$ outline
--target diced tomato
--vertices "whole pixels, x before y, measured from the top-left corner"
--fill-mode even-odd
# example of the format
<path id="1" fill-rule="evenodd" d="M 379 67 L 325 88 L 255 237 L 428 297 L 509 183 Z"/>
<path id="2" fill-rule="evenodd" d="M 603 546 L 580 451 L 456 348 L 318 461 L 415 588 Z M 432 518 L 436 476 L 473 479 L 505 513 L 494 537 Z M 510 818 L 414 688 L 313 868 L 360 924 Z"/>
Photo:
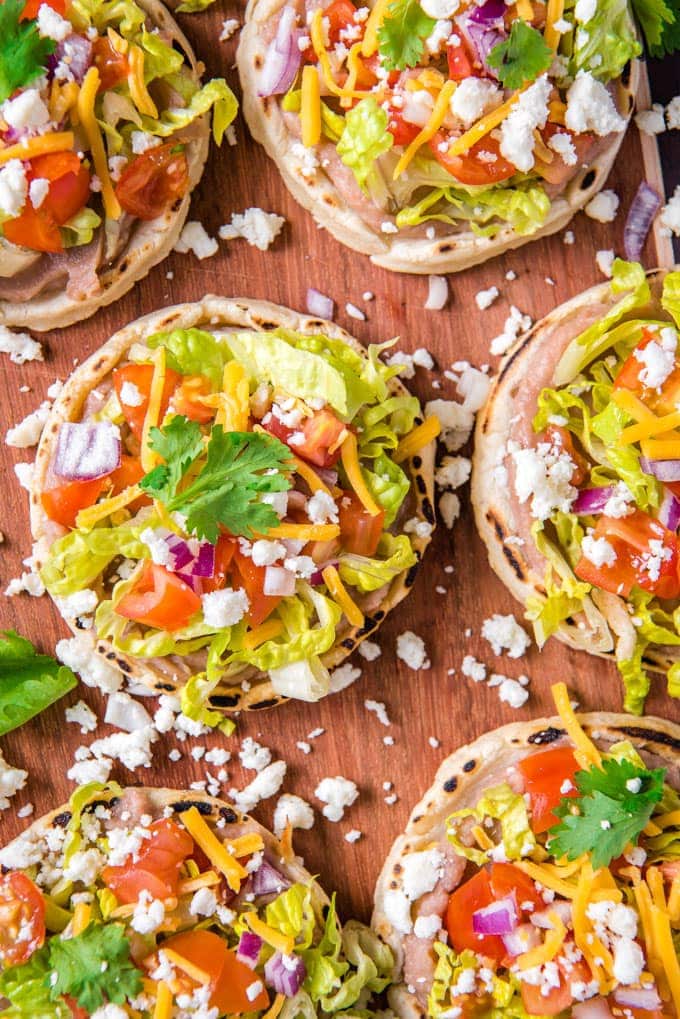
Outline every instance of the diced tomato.
<path id="1" fill-rule="evenodd" d="M 38 251 L 57 253 L 63 251 L 63 241 L 59 228 L 74 216 L 86 203 L 89 196 L 90 174 L 75 152 L 66 151 L 37 156 L 31 160 L 27 173 L 28 182 L 39 179 L 50 181 L 48 194 L 37 209 L 27 200 L 19 216 L 5 223 L 3 228 L 6 238 L 13 243 Z"/>
<path id="2" fill-rule="evenodd" d="M 340 455 L 340 448 L 338 443 L 346 426 L 331 411 L 325 408 L 304 419 L 299 428 L 293 429 L 286 426 L 273 414 L 269 415 L 266 422 L 262 422 L 265 429 L 288 445 L 295 454 L 308 462 L 320 467 L 327 468 L 334 466 Z M 291 443 L 291 436 L 300 433 L 305 437 L 301 443 Z"/>
<path id="3" fill-rule="evenodd" d="M 519 911 L 531 912 L 532 908 L 524 909 L 526 903 L 532 904 L 533 908 L 541 910 L 545 907 L 545 902 L 537 891 L 533 880 L 516 866 L 508 863 L 493 863 L 490 869 L 490 884 L 495 899 L 499 900 L 514 894 L 515 900 Z"/>
<path id="4" fill-rule="evenodd" d="M 208 1006 L 218 1010 L 220 1015 L 234 1015 L 258 1012 L 269 1008 L 269 998 L 263 987 L 252 1000 L 248 998 L 247 990 L 255 983 L 253 970 L 237 958 L 235 951 L 229 949 L 224 939 L 209 930 L 191 930 L 172 936 L 159 946 L 173 951 L 209 974 L 211 994 Z"/>
<path id="5" fill-rule="evenodd" d="M 209 423 L 215 417 L 215 408 L 208 407 L 200 401 L 201 397 L 209 396 L 212 391 L 212 386 L 210 381 L 205 375 L 184 376 L 174 395 L 173 404 L 174 408 L 177 413 L 197 422 L 205 424 Z"/>
<path id="6" fill-rule="evenodd" d="M 65 14 L 66 6 L 66 0 L 27 0 L 26 4 L 21 15 L 20 20 L 29 20 L 37 18 L 40 7 L 44 1 L 50 7 L 62 16 Z"/>
<path id="7" fill-rule="evenodd" d="M 142 220 L 153 220 L 186 194 L 189 184 L 188 164 L 183 148 L 176 142 L 169 142 L 149 149 L 134 157 L 123 170 L 115 189 L 118 200 L 125 211 Z"/>
<path id="8" fill-rule="evenodd" d="M 578 795 L 573 779 L 578 767 L 573 750 L 568 747 L 557 747 L 552 749 L 530 754 L 519 762 L 517 767 L 524 780 L 524 791 L 530 796 L 531 812 L 531 826 L 534 833 L 538 834 L 546 831 L 560 821 L 553 811 L 563 798 Z M 565 794 L 561 790 L 566 782 L 571 783 L 571 788 Z"/>
<path id="9" fill-rule="evenodd" d="M 64 996 L 64 1002 L 70 1010 L 71 1015 L 71 1019 L 87 1019 L 90 1014 L 88 1011 L 80 1007 L 75 999 L 69 996 Z"/>
<path id="10" fill-rule="evenodd" d="M 151 837 L 143 841 L 137 854 L 137 859 L 131 859 L 122 865 L 105 868 L 101 875 L 105 884 L 111 889 L 122 904 L 136 903 L 142 892 L 146 891 L 155 898 L 163 899 L 176 895 L 181 864 L 195 851 L 192 837 L 178 822 L 170 817 L 154 822 L 149 829 Z"/>
<path id="11" fill-rule="evenodd" d="M 622 518 L 600 517 L 594 531 L 594 538 L 606 538 L 616 551 L 616 561 L 610 566 L 596 566 L 583 556 L 576 565 L 575 572 L 578 577 L 603 589 L 627 597 L 635 584 L 663 599 L 674 599 L 680 596 L 680 547 L 677 535 L 667 529 L 657 520 L 640 510 Z"/>
<path id="12" fill-rule="evenodd" d="M 417 125 L 404 120 L 400 109 L 390 104 L 388 108 L 388 119 L 387 130 L 392 134 L 395 146 L 408 146 L 417 136 L 420 132 L 421 128 Z"/>
<path id="13" fill-rule="evenodd" d="M 571 164 L 566 163 L 561 155 L 554 151 L 552 161 L 546 162 L 537 157 L 535 165 L 536 172 L 551 184 L 560 185 L 570 180 L 587 161 L 595 140 L 594 135 L 587 133 L 575 133 L 563 126 L 549 121 L 540 133 L 546 145 L 555 134 L 567 135 L 576 153 L 576 162 Z"/>
<path id="14" fill-rule="evenodd" d="M 147 560 L 144 565 L 133 587 L 121 600 L 116 608 L 117 614 L 147 626 L 170 632 L 183 628 L 200 608 L 201 600 L 188 584 L 162 566 Z"/>
<path id="15" fill-rule="evenodd" d="M 230 574 L 235 551 L 237 547 L 237 541 L 229 536 L 223 535 L 218 538 L 215 550 L 215 566 L 213 576 L 202 580 L 202 589 L 205 594 L 225 587 Z"/>
<path id="16" fill-rule="evenodd" d="M 643 329 L 641 340 L 623 364 L 614 382 L 614 389 L 624 388 L 633 392 L 654 411 L 659 414 L 666 414 L 675 412 L 680 398 L 680 367 L 676 367 L 665 381 L 659 394 L 656 390 L 644 386 L 639 376 L 645 365 L 634 355 L 643 350 L 653 341 L 659 337 L 649 329 Z"/>
<path id="17" fill-rule="evenodd" d="M 522 1000 L 526 1011 L 529 1015 L 546 1016 L 558 1016 L 572 1004 L 573 999 L 570 988 L 572 983 L 582 982 L 587 983 L 591 981 L 592 975 L 588 966 L 583 962 L 575 962 L 571 967 L 567 975 L 561 971 L 560 976 L 560 984 L 558 988 L 552 988 L 548 994 L 544 995 L 540 985 L 535 986 L 522 981 L 521 986 Z"/>
<path id="18" fill-rule="evenodd" d="M 642 362 L 635 356 L 637 352 L 643 351 L 648 344 L 655 338 L 653 333 L 647 329 L 643 329 L 642 334 L 642 338 L 623 364 L 616 377 L 613 384 L 614 389 L 624 388 L 640 394 L 644 388 L 639 378 L 639 374 L 644 366 Z"/>
<path id="19" fill-rule="evenodd" d="M 486 185 L 509 179 L 517 173 L 516 167 L 500 154 L 500 143 L 490 135 L 483 138 L 471 147 L 468 152 L 462 155 L 450 155 L 448 149 L 441 148 L 446 142 L 455 140 L 445 131 L 439 130 L 428 143 L 435 158 L 445 170 L 461 183 L 469 186 Z"/>
<path id="20" fill-rule="evenodd" d="M 375 554 L 376 550 L 384 529 L 385 514 L 383 510 L 374 516 L 368 512 L 354 492 L 344 491 L 338 500 L 340 533 L 344 550 L 354 554 L 371 557 Z"/>
<path id="21" fill-rule="evenodd" d="M 135 364 L 131 363 L 113 370 L 113 379 L 114 387 L 120 403 L 122 412 L 132 432 L 138 440 L 142 441 L 144 421 L 147 411 L 154 371 L 153 365 L 147 364 Z M 170 369 L 166 369 L 166 376 L 161 401 L 160 416 L 161 420 L 166 412 L 171 398 L 180 381 L 182 376 Z M 131 405 L 123 402 L 121 398 L 122 387 L 127 381 L 136 387 L 142 399 L 139 405 Z"/>
<path id="22" fill-rule="evenodd" d="M 249 602 L 249 610 L 246 618 L 251 627 L 256 627 L 269 617 L 281 600 L 281 596 L 264 595 L 264 584 L 266 567 L 254 565 L 251 557 L 243 555 L 239 547 L 235 547 L 233 559 L 234 570 L 238 577 L 234 576 L 233 581 L 234 587 L 242 587 L 246 592 Z"/>
<path id="23" fill-rule="evenodd" d="M 349 0 L 333 0 L 324 10 L 324 19 L 328 19 L 328 35 L 330 46 L 333 47 L 341 41 L 340 34 L 349 27 L 357 24 L 354 19 L 356 12 L 356 6 Z"/>
<path id="24" fill-rule="evenodd" d="M 474 58 L 472 54 L 468 43 L 462 36 L 458 36 L 459 40 L 456 44 L 447 44 L 447 55 L 449 78 L 454 81 L 459 82 L 469 77 L 474 74 Z"/>
<path id="25" fill-rule="evenodd" d="M 473 912 L 490 905 L 495 899 L 487 870 L 480 870 L 471 878 L 456 889 L 449 898 L 445 922 L 451 944 L 457 952 L 470 949 L 499 963 L 504 959 L 507 953 L 501 937 L 496 935 L 483 935 L 475 933 L 473 929 Z"/>
<path id="26" fill-rule="evenodd" d="M 130 70 L 130 66 L 126 54 L 116 51 L 107 35 L 96 37 L 93 43 L 93 61 L 99 72 L 100 78 L 99 93 L 112 90 L 127 79 Z"/>
<path id="27" fill-rule="evenodd" d="M 563 448 L 575 465 L 571 480 L 572 485 L 579 487 L 585 483 L 590 473 L 587 459 L 577 450 L 572 434 L 566 428 L 551 423 L 546 430 L 545 435 L 546 441 L 555 446 Z"/>
<path id="28" fill-rule="evenodd" d="M 31 879 L 21 872 L 17 871 L 0 876 L 0 960 L 4 966 L 14 966 L 23 964 L 43 945 L 45 938 L 45 900 L 40 890 Z"/>
<path id="29" fill-rule="evenodd" d="M 112 494 L 116 495 L 128 488 L 136 484 L 141 480 L 145 473 L 139 458 L 126 454 L 121 454 L 121 465 L 109 475 L 113 488 Z"/>
<path id="30" fill-rule="evenodd" d="M 93 505 L 97 500 L 103 489 L 106 478 L 100 478 L 93 481 L 77 481 L 64 483 L 42 492 L 40 497 L 42 506 L 49 519 L 68 528 L 75 528 L 76 518 L 79 511 Z"/>

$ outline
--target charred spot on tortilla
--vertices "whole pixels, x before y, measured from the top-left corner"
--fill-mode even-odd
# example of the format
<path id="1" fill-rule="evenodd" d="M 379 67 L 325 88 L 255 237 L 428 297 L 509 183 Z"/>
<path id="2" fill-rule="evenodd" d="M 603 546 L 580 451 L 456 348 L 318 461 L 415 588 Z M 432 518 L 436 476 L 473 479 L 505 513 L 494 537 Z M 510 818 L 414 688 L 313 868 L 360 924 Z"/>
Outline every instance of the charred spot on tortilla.
<path id="1" fill-rule="evenodd" d="M 458 779 L 456 776 L 452 776 L 443 783 L 443 788 L 445 792 L 450 793 L 455 792 L 458 786 Z"/>
<path id="2" fill-rule="evenodd" d="M 470 759 L 463 764 L 462 769 L 465 773 L 469 773 L 475 769 L 476 765 L 476 759 Z"/>
<path id="3" fill-rule="evenodd" d="M 528 736 L 527 742 L 534 745 L 547 745 L 566 735 L 566 730 L 559 728 L 550 726 Z"/>
<path id="4" fill-rule="evenodd" d="M 236 812 L 230 806 L 221 806 L 219 809 L 219 816 L 228 824 L 233 824 L 238 822 L 239 818 Z"/>
<path id="5" fill-rule="evenodd" d="M 580 185 L 582 189 L 586 190 L 594 183 L 596 175 L 596 171 L 591 169 L 584 176 L 581 181 Z"/>
<path id="6" fill-rule="evenodd" d="M 212 812 L 212 807 L 210 803 L 203 800 L 187 800 L 174 801 L 169 804 L 170 808 L 176 813 L 180 814 L 194 808 L 203 816 L 209 816 Z"/>
<path id="7" fill-rule="evenodd" d="M 633 726 L 617 726 L 618 730 L 627 735 L 633 738 L 653 743 L 657 743 L 680 752 L 680 739 L 674 737 L 670 734 L 662 731 L 651 730 L 643 727 Z"/>
<path id="8" fill-rule="evenodd" d="M 262 710 L 274 707 L 281 703 L 282 699 L 278 698 L 271 698 L 264 700 L 250 704 L 249 706 L 251 710 Z"/>
<path id="9" fill-rule="evenodd" d="M 62 811 L 55 816 L 52 820 L 52 824 L 57 827 L 63 828 L 67 827 L 70 822 L 73 814 L 69 811 Z"/>
<path id="10" fill-rule="evenodd" d="M 210 698 L 210 703 L 215 707 L 234 707 L 239 703 L 240 697 L 238 694 L 213 694 Z"/>

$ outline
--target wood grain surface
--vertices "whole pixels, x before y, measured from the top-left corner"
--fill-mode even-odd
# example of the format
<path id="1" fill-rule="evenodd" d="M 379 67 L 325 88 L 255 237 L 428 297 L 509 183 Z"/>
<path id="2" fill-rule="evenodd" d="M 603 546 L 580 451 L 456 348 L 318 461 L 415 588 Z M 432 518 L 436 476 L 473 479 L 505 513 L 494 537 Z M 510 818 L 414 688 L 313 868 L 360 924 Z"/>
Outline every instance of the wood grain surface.
<path id="1" fill-rule="evenodd" d="M 586 709 L 619 709 L 622 701 L 616 668 L 551 641 L 540 655 L 534 646 L 523 660 L 496 659 L 480 634 L 482 621 L 493 612 L 518 612 L 518 607 L 489 569 L 463 489 L 463 513 L 452 533 L 440 526 L 409 599 L 394 612 L 379 635 L 383 655 L 372 665 L 354 656 L 363 673 L 353 687 L 314 706 L 291 701 L 280 709 L 239 719 L 237 733 L 225 742 L 236 758 L 240 737 L 254 735 L 289 763 L 285 789 L 311 799 L 321 777 L 343 775 L 358 782 L 362 795 L 340 823 L 333 825 L 319 815 L 315 828 L 298 836 L 296 846 L 328 889 L 337 889 L 343 914 L 368 919 L 374 882 L 391 842 L 403 827 L 409 811 L 430 782 L 441 757 L 492 726 L 551 713 L 550 682 L 565 678 Z M 263 254 L 242 241 L 221 242 L 219 254 L 206 261 L 174 254 L 123 300 L 78 327 L 45 335 L 46 361 L 18 367 L 3 356 L 0 366 L 0 413 L 3 432 L 44 400 L 47 388 L 127 321 L 164 305 L 195 299 L 207 292 L 263 298 L 304 310 L 306 288 L 312 284 L 337 300 L 339 322 L 366 342 L 400 336 L 402 349 L 429 348 L 439 369 L 431 374 L 420 369 L 411 385 L 421 398 L 453 397 L 454 385 L 442 374 L 455 360 L 497 364 L 488 354 L 490 339 L 501 331 L 511 303 L 535 318 L 601 278 L 593 257 L 599 248 L 621 251 L 624 216 L 644 171 L 653 182 L 656 156 L 647 139 L 645 161 L 637 128 L 630 129 L 609 185 L 620 195 L 622 210 L 613 225 L 602 225 L 580 214 L 573 222 L 575 244 L 566 246 L 561 235 L 528 245 L 509 255 L 450 279 L 450 301 L 443 312 L 424 312 L 427 279 L 389 274 L 339 245 L 292 202 L 267 157 L 249 139 L 239 118 L 237 146 L 214 151 L 191 212 L 213 234 L 235 212 L 253 205 L 285 215 L 288 224 L 271 250 Z M 73 787 L 65 776 L 77 746 L 111 730 L 102 724 L 97 734 L 85 737 L 64 719 L 64 708 L 81 697 L 103 713 L 103 699 L 83 685 L 28 726 L 3 738 L 1 748 L 9 761 L 30 771 L 28 786 L 0 816 L 0 843 L 26 826 L 15 811 L 30 801 L 39 815 L 67 799 Z M 13 469 L 15 462 L 32 458 L 32 451 L 11 450 L 2 443 L 1 588 L 22 571 L 21 559 L 30 554 L 26 493 L 18 486 Z M 211 75 L 224 74 L 236 88 L 233 61 L 236 41 L 218 42 L 222 19 L 244 14 L 219 2 L 204 15 L 179 17 Z M 18 629 L 47 653 L 67 631 L 48 598 L 2 598 L 0 627 Z M 204 778 L 204 767 L 188 755 L 189 746 L 225 743 L 220 735 L 178 745 L 185 756 L 173 765 L 167 752 L 177 744 L 173 736 L 157 742 L 153 768 L 132 774 L 117 767 L 116 779 L 182 787 Z M 500 704 L 496 691 L 460 675 L 461 658 L 470 652 L 496 672 L 531 676 L 531 700 L 518 712 Z M 416 674 L 395 657 L 395 637 L 408 628 L 425 638 L 432 667 Z M 680 717 L 657 680 L 648 702 L 649 713 Z M 488 311 L 478 312 L 473 295 L 495 283 L 502 296 Z M 367 697 L 385 702 L 392 723 L 387 729 L 363 706 Z M 651 238 L 642 258 L 648 268 L 670 258 L 668 247 L 660 253 Z M 326 729 L 307 755 L 295 746 L 317 727 Z M 251 779 L 235 762 L 223 791 Z M 367 322 L 354 322 L 344 311 L 348 300 L 366 310 Z M 272 800 L 254 812 L 263 823 L 271 823 Z M 383 782 L 391 782 L 399 800 L 385 805 Z M 349 829 L 360 829 L 363 838 L 352 845 L 343 840 Z M 518 275 L 512 283 L 504 279 L 510 268 Z M 369 303 L 361 298 L 367 289 L 376 295 Z"/>

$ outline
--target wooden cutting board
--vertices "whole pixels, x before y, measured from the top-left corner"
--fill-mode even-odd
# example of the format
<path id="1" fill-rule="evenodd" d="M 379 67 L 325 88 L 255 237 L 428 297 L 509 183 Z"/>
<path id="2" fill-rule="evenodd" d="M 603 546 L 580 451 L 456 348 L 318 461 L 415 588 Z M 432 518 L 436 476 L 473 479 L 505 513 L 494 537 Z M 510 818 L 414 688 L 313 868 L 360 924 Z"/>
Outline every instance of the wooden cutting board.
<path id="1" fill-rule="evenodd" d="M 565 678 L 586 709 L 619 709 L 622 701 L 616 668 L 551 641 L 540 655 L 534 646 L 521 661 L 495 658 L 479 634 L 483 620 L 494 612 L 518 612 L 518 607 L 490 570 L 475 530 L 465 488 L 462 515 L 453 532 L 440 527 L 410 597 L 388 620 L 379 637 L 383 655 L 372 665 L 354 656 L 363 673 L 353 687 L 316 705 L 291 702 L 277 710 L 239 719 L 237 735 L 225 741 L 235 758 L 240 738 L 251 734 L 289 763 L 285 789 L 311 799 L 321 777 L 342 775 L 357 782 L 362 795 L 338 825 L 319 817 L 313 831 L 300 834 L 296 843 L 312 872 L 320 874 L 327 889 L 337 889 L 343 915 L 369 918 L 374 881 L 390 845 L 445 754 L 491 727 L 551 712 L 550 683 Z M 576 242 L 566 246 L 561 235 L 538 241 L 491 263 L 450 278 L 450 300 L 444 311 L 426 313 L 427 279 L 384 272 L 338 244 L 293 203 L 265 154 L 248 139 L 244 124 L 238 120 L 238 145 L 214 152 L 191 212 L 213 235 L 232 213 L 254 205 L 286 216 L 287 224 L 274 246 L 264 254 L 240 241 L 221 243 L 218 255 L 206 261 L 174 254 L 121 301 L 79 326 L 45 335 L 46 361 L 18 367 L 3 356 L 0 365 L 0 402 L 3 433 L 43 401 L 47 389 L 126 322 L 156 308 L 212 293 L 263 298 L 304 310 L 306 289 L 314 285 L 337 300 L 339 322 L 367 343 L 399 336 L 404 351 L 426 346 L 436 359 L 437 372 L 419 370 L 411 385 L 421 398 L 452 397 L 455 389 L 442 373 L 458 360 L 497 365 L 488 352 L 491 338 L 500 333 L 511 303 L 537 319 L 559 303 L 602 279 L 594 260 L 596 250 L 612 248 L 621 254 L 624 216 L 642 176 L 662 189 L 656 143 L 631 127 L 609 185 L 620 195 L 622 210 L 613 225 L 602 225 L 579 214 L 572 224 Z M 64 708 L 81 697 L 103 714 L 103 699 L 84 685 L 59 704 L 1 742 L 6 759 L 30 772 L 28 786 L 0 816 L 0 843 L 26 827 L 15 811 L 30 801 L 38 816 L 67 799 L 73 787 L 66 777 L 76 747 L 93 739 L 64 721 Z M 5 537 L 0 574 L 1 589 L 22 570 L 21 560 L 30 553 L 27 500 L 12 471 L 16 461 L 32 459 L 32 451 L 13 451 L 0 442 L 4 494 L 0 522 Z M 67 632 L 49 599 L 21 596 L 1 601 L 0 628 L 15 628 L 48 653 Z M 205 14 L 179 18 L 211 75 L 226 74 L 233 87 L 235 41 L 218 43 L 222 19 L 244 14 L 219 2 Z M 203 766 L 188 755 L 189 743 L 179 745 L 185 756 L 175 765 L 167 757 L 176 739 L 163 737 L 157 744 L 153 768 L 132 774 L 117 767 L 115 779 L 186 788 L 205 777 Z M 500 704 L 496 691 L 460 675 L 463 655 L 473 653 L 497 673 L 531 676 L 531 700 L 518 712 Z M 416 674 L 395 657 L 396 636 L 408 628 L 425 638 L 432 667 Z M 672 262 L 670 247 L 664 238 L 650 237 L 642 259 L 647 267 Z M 679 704 L 670 702 L 658 680 L 648 703 L 650 712 L 680 718 Z M 495 284 L 502 296 L 488 311 L 477 310 L 474 293 Z M 366 698 L 385 702 L 391 723 L 388 729 L 363 707 Z M 243 772 L 236 759 L 224 788 L 244 785 L 254 774 Z M 307 755 L 295 745 L 319 726 L 325 730 Z M 348 300 L 366 310 L 367 322 L 353 321 L 344 311 Z M 257 809 L 258 819 L 270 824 L 273 800 Z M 363 832 L 360 840 L 350 845 L 343 837 L 353 828 Z M 201 746 L 225 743 L 220 735 L 197 741 Z M 383 801 L 392 791 L 399 797 L 393 806 Z M 518 275 L 511 283 L 504 278 L 510 268 Z M 376 296 L 371 302 L 361 298 L 368 289 Z M 111 731 L 102 724 L 98 736 Z"/>

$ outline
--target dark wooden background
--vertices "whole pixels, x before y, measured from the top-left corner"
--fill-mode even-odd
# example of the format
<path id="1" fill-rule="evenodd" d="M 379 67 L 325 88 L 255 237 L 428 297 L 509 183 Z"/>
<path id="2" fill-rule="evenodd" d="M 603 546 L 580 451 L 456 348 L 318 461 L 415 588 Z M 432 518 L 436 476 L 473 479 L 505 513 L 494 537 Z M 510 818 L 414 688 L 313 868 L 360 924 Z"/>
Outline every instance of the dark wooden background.
<path id="1" fill-rule="evenodd" d="M 566 678 L 585 709 L 619 709 L 622 701 L 616 668 L 551 641 L 540 655 L 534 646 L 523 660 L 496 659 L 480 634 L 482 621 L 493 612 L 516 612 L 519 608 L 490 570 L 475 530 L 465 488 L 462 515 L 453 532 L 440 527 L 410 597 L 380 631 L 381 657 L 372 665 L 355 655 L 363 674 L 353 687 L 314 706 L 292 702 L 275 711 L 239 719 L 237 734 L 225 742 L 236 758 L 240 737 L 254 735 L 289 763 L 285 789 L 310 799 L 321 777 L 342 775 L 357 781 L 362 795 L 338 825 L 320 816 L 313 831 L 299 834 L 295 843 L 329 890 L 337 889 L 343 913 L 368 919 L 374 883 L 385 854 L 445 754 L 491 727 L 551 712 L 550 683 Z M 165 305 L 198 298 L 207 292 L 264 298 L 304 310 L 307 286 L 315 286 L 336 299 L 338 321 L 367 343 L 400 335 L 402 349 L 429 348 L 438 363 L 434 375 L 419 369 L 411 385 L 422 399 L 453 396 L 453 385 L 442 374 L 454 361 L 466 359 L 477 365 L 497 362 L 488 354 L 490 339 L 501 332 L 511 302 L 535 319 L 575 293 L 602 279 L 593 259 L 598 248 L 621 252 L 624 217 L 643 173 L 654 183 L 656 154 L 654 143 L 646 140 L 646 171 L 639 132 L 631 127 L 610 182 L 622 200 L 616 222 L 604 226 L 580 214 L 573 222 L 576 244 L 567 247 L 558 234 L 450 279 L 450 301 L 443 312 L 426 312 L 427 279 L 384 272 L 338 244 L 293 203 L 265 154 L 249 140 L 241 117 L 237 123 L 238 146 L 214 151 L 190 213 L 214 235 L 232 213 L 254 205 L 286 216 L 284 232 L 265 254 L 240 241 L 222 242 L 217 256 L 199 263 L 192 255 L 172 255 L 120 302 L 77 327 L 45 335 L 46 361 L 17 367 L 4 355 L 0 362 L 0 399 L 2 433 L 45 399 L 47 387 L 131 319 Z M 82 737 L 77 727 L 64 722 L 64 708 L 81 697 L 103 714 L 103 699 L 84 685 L 38 719 L 2 739 L 1 748 L 9 761 L 30 771 L 28 786 L 0 816 L 0 843 L 26 826 L 15 811 L 30 801 L 40 815 L 66 799 L 74 787 L 65 777 L 77 746 L 109 731 Z M 32 457 L 32 451 L 13 451 L 0 442 L 3 477 L 0 529 L 5 535 L 0 570 L 1 591 L 21 570 L 21 559 L 31 553 L 26 495 L 15 479 L 13 464 Z M 224 74 L 237 89 L 233 67 L 236 41 L 218 42 L 222 19 L 244 14 L 218 1 L 206 14 L 178 17 L 211 75 Z M 1 600 L 0 628 L 15 627 L 48 653 L 67 631 L 49 600 L 24 596 Z M 114 778 L 182 788 L 204 777 L 204 767 L 186 754 L 191 743 L 180 744 L 185 756 L 175 765 L 167 759 L 175 738 L 163 737 L 156 745 L 153 768 L 132 774 L 117 767 Z M 459 664 L 468 652 L 485 661 L 491 671 L 531 677 L 531 699 L 520 712 L 500 704 L 496 691 L 462 677 Z M 433 667 L 416 674 L 395 657 L 396 635 L 408 628 L 424 637 Z M 654 97 L 665 102 L 680 89 L 680 59 L 653 66 Z M 680 166 L 680 133 L 661 137 L 669 194 Z M 679 704 L 670 702 L 659 679 L 648 702 L 649 712 L 680 718 Z M 502 296 L 488 311 L 478 312 L 473 295 L 495 283 Z M 388 730 L 363 705 L 367 697 L 385 702 L 392 724 Z M 650 238 L 642 259 L 648 268 L 669 257 Z M 306 756 L 295 745 L 318 726 L 326 730 Z M 223 792 L 252 779 L 235 762 Z M 344 311 L 348 300 L 366 309 L 367 322 L 354 322 Z M 385 805 L 383 782 L 393 782 L 398 803 Z M 352 827 L 363 831 L 362 839 L 351 846 L 342 838 Z M 254 812 L 265 823 L 270 823 L 273 800 Z M 361 294 L 370 288 L 376 300 L 365 304 Z M 504 280 L 509 268 L 518 274 L 514 283 Z M 197 742 L 219 744 L 221 735 Z M 382 743 L 387 734 L 394 736 L 394 746 Z M 432 389 L 432 379 L 441 379 L 441 390 Z"/>

